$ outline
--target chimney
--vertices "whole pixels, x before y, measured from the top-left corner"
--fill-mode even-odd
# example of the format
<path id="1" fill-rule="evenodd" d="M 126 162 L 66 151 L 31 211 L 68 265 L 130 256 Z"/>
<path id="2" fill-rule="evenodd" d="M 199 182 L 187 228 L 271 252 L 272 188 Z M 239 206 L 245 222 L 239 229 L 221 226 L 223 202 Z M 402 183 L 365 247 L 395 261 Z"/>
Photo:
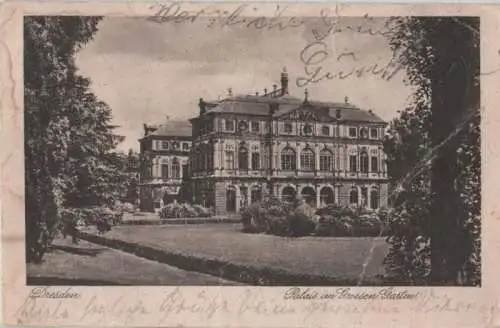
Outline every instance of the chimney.
<path id="1" fill-rule="evenodd" d="M 347 104 L 349 101 L 349 99 L 346 95 L 344 98 L 345 103 Z"/>
<path id="2" fill-rule="evenodd" d="M 336 118 L 339 119 L 341 118 L 341 111 L 342 110 L 338 109 L 336 111 Z"/>
<path id="3" fill-rule="evenodd" d="M 232 97 L 232 88 L 228 88 L 228 96 L 231 97 Z"/>
<path id="4" fill-rule="evenodd" d="M 265 88 L 264 91 L 264 96 L 267 96 L 267 88 Z"/>
<path id="5" fill-rule="evenodd" d="M 281 95 L 283 96 L 288 94 L 289 93 L 288 88 L 288 74 L 285 67 L 283 70 L 281 74 Z"/>
<path id="6" fill-rule="evenodd" d="M 255 95 L 258 96 L 259 96 L 259 92 L 256 92 Z"/>
<path id="7" fill-rule="evenodd" d="M 199 101 L 199 108 L 200 116 L 205 114 L 206 112 L 206 104 L 203 99 L 204 98 L 200 98 Z"/>

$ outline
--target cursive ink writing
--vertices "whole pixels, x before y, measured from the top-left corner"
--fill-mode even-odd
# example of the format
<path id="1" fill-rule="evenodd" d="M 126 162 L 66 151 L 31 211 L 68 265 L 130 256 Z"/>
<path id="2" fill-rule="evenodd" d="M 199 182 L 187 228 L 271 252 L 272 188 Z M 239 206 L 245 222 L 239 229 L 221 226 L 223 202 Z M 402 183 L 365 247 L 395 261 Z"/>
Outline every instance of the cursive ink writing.
<path id="1" fill-rule="evenodd" d="M 309 84 L 313 84 L 325 80 L 341 79 L 341 80 L 353 77 L 361 78 L 370 75 L 379 77 L 387 81 L 391 80 L 397 73 L 403 69 L 403 65 L 398 62 L 394 56 L 387 63 L 381 64 L 376 63 L 358 66 L 349 70 L 339 70 L 335 72 L 325 71 L 322 65 L 330 56 L 328 45 L 322 41 L 314 41 L 303 48 L 300 54 L 300 58 L 304 66 L 304 71 L 306 76 L 298 77 L 295 84 L 299 87 L 303 87 Z M 336 63 L 347 57 L 357 61 L 356 55 L 352 52 L 344 52 L 336 55 Z"/>
<path id="2" fill-rule="evenodd" d="M 78 293 L 73 291 L 72 288 L 68 288 L 63 290 L 57 288 L 51 287 L 34 287 L 30 292 L 29 297 L 36 298 L 72 298 L 74 299 L 82 297 L 80 296 L 82 295 Z"/>
<path id="3" fill-rule="evenodd" d="M 374 36 L 380 35 L 385 36 L 392 32 L 390 24 L 391 20 L 387 20 L 382 29 L 365 26 L 364 22 L 372 20 L 368 15 L 363 15 L 363 22 L 355 26 L 348 25 L 344 26 L 340 26 L 339 21 L 339 17 L 331 17 L 328 9 L 322 9 L 320 16 L 320 21 L 322 29 L 313 29 L 312 33 L 314 40 L 306 45 L 300 52 L 300 59 L 304 66 L 304 70 L 305 76 L 301 76 L 296 79 L 296 86 L 303 87 L 309 84 L 314 84 L 326 80 L 340 79 L 341 80 L 353 77 L 360 78 L 370 75 L 379 77 L 387 81 L 391 80 L 397 73 L 403 69 L 403 65 L 398 62 L 395 55 L 387 62 L 381 64 L 377 63 L 356 66 L 350 70 L 326 71 L 322 65 L 332 56 L 335 62 L 340 62 L 346 59 L 350 59 L 355 62 L 359 61 L 356 55 L 353 51 L 347 51 L 332 55 L 325 39 L 329 36 L 348 30 L 353 31 L 356 33 Z"/>
<path id="4" fill-rule="evenodd" d="M 160 303 L 157 311 L 162 314 L 160 318 L 160 324 L 166 321 L 166 320 L 170 314 L 181 314 L 179 313 L 197 314 L 201 315 L 205 318 L 209 319 L 217 313 L 224 313 L 229 311 L 227 301 L 217 296 L 210 296 L 203 290 L 197 294 L 197 297 L 193 299 L 186 299 L 179 289 L 178 287 L 173 292 L 167 293 Z"/>
<path id="5" fill-rule="evenodd" d="M 104 319 L 115 316 L 124 317 L 125 321 L 127 322 L 133 319 L 137 320 L 137 316 L 150 314 L 141 300 L 135 301 L 125 300 L 120 297 L 115 300 L 109 305 L 105 303 L 101 303 L 99 299 L 95 296 L 92 296 L 88 303 L 84 306 L 80 317 L 80 321 L 87 320 L 91 320 L 98 323 L 102 322 Z"/>
<path id="6" fill-rule="evenodd" d="M 298 27 L 304 25 L 304 20 L 298 18 L 294 16 L 286 16 L 286 11 L 289 6 L 277 5 L 272 16 L 253 16 L 246 15 L 248 11 L 256 12 L 259 8 L 246 4 L 242 4 L 231 10 L 222 10 L 215 7 L 205 7 L 195 11 L 191 11 L 183 9 L 183 4 L 179 2 L 174 2 L 170 3 L 154 5 L 151 9 L 156 10 L 150 20 L 160 23 L 165 23 L 169 22 L 174 23 L 193 23 L 199 20 L 201 16 L 208 20 L 207 28 L 233 26 L 237 25 L 249 28 L 272 30 L 283 30 Z"/>
<path id="7" fill-rule="evenodd" d="M 18 309 L 16 313 L 18 324 L 37 323 L 49 321 L 54 321 L 68 318 L 68 312 L 61 300 L 56 301 L 55 306 L 53 302 L 48 302 L 40 301 L 40 299 L 33 297 L 27 297 L 23 303 Z"/>

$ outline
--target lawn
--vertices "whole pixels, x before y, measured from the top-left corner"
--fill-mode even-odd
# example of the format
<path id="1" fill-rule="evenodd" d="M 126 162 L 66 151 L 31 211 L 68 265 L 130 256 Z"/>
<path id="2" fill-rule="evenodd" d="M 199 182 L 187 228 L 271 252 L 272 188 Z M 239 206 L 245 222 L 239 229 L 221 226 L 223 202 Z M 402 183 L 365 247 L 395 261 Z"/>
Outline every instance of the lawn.
<path id="1" fill-rule="evenodd" d="M 50 252 L 44 256 L 44 262 L 40 264 L 27 264 L 28 281 L 29 285 L 238 285 L 238 283 L 225 280 L 212 276 L 183 270 L 164 264 L 142 258 L 81 240 L 77 245 L 71 244 L 71 238 L 55 240 Z"/>
<path id="2" fill-rule="evenodd" d="M 267 267 L 274 269 L 280 269 L 293 273 L 300 274 L 321 275 L 340 278 L 348 278 L 358 280 L 365 268 L 362 280 L 366 283 L 379 281 L 377 275 L 383 273 L 383 267 L 382 262 L 388 247 L 383 238 L 353 238 L 313 237 L 291 238 L 260 234 L 248 234 L 241 232 L 241 224 L 222 224 L 199 224 L 159 226 L 116 226 L 109 232 L 105 234 L 105 238 L 116 239 L 128 242 L 135 243 L 189 256 L 226 261 L 230 263 L 248 266 Z"/>

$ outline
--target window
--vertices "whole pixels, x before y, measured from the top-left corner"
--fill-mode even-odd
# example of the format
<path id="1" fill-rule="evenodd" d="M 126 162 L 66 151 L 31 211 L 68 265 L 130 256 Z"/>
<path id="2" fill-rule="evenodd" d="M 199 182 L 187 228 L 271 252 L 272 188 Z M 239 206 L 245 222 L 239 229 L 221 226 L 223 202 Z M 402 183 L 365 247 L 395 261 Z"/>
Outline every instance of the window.
<path id="1" fill-rule="evenodd" d="M 360 138 L 367 139 L 368 137 L 368 130 L 365 128 L 361 128 L 360 131 Z"/>
<path id="2" fill-rule="evenodd" d="M 378 158 L 374 156 L 372 156 L 371 159 L 371 172 L 376 172 L 380 171 L 378 169 Z"/>
<path id="3" fill-rule="evenodd" d="M 256 132 L 256 133 L 260 132 L 260 122 L 257 122 L 255 121 L 251 123 L 251 126 L 252 132 Z"/>
<path id="4" fill-rule="evenodd" d="M 330 134 L 330 127 L 328 126 L 322 126 L 322 134 L 325 136 L 329 136 Z"/>
<path id="5" fill-rule="evenodd" d="M 246 147 L 241 147 L 239 148 L 238 159 L 238 168 L 242 170 L 248 170 L 248 151 Z"/>
<path id="6" fill-rule="evenodd" d="M 371 138 L 376 139 L 378 138 L 378 132 L 376 128 L 372 128 L 370 131 Z"/>
<path id="7" fill-rule="evenodd" d="M 353 155 L 350 155 L 349 158 L 350 172 L 357 172 L 357 156 Z"/>
<path id="8" fill-rule="evenodd" d="M 253 151 L 251 160 L 252 162 L 252 169 L 255 170 L 259 170 L 260 168 L 260 153 L 256 152 L 254 152 Z"/>
<path id="9" fill-rule="evenodd" d="M 159 146 L 159 141 L 155 140 L 152 140 L 152 149 L 159 149 L 160 145 Z"/>
<path id="10" fill-rule="evenodd" d="M 296 155 L 294 150 L 290 148 L 285 148 L 281 153 L 281 166 L 282 170 L 296 170 Z"/>
<path id="11" fill-rule="evenodd" d="M 232 120 L 226 120 L 225 130 L 227 131 L 234 132 L 235 128 L 234 121 Z"/>
<path id="12" fill-rule="evenodd" d="M 315 169 L 315 155 L 314 153 L 311 149 L 307 148 L 300 153 L 300 156 L 301 170 L 306 171 L 314 171 Z"/>
<path id="13" fill-rule="evenodd" d="M 234 152 L 232 151 L 227 151 L 225 152 L 226 162 L 226 166 L 225 168 L 230 170 L 234 169 Z"/>
<path id="14" fill-rule="evenodd" d="M 357 135 L 357 129 L 354 127 L 350 127 L 349 130 L 349 136 L 352 137 L 356 137 Z"/>
<path id="15" fill-rule="evenodd" d="M 180 164 L 177 158 L 174 158 L 172 164 L 172 178 L 175 179 L 180 179 Z"/>
<path id="16" fill-rule="evenodd" d="M 285 123 L 284 125 L 284 129 L 285 133 L 292 133 L 293 130 L 292 125 L 291 123 Z"/>
<path id="17" fill-rule="evenodd" d="M 189 149 L 189 143 L 185 142 L 184 142 L 182 146 L 183 150 L 188 151 Z"/>
<path id="18" fill-rule="evenodd" d="M 161 148 L 166 150 L 169 149 L 169 145 L 168 141 L 162 141 L 161 144 Z"/>
<path id="19" fill-rule="evenodd" d="M 162 178 L 167 179 L 169 178 L 169 169 L 168 164 L 162 164 L 161 166 Z"/>
<path id="20" fill-rule="evenodd" d="M 213 152 L 210 148 L 207 154 L 207 168 L 208 170 L 212 170 L 213 168 L 214 159 L 213 156 Z"/>
<path id="21" fill-rule="evenodd" d="M 378 190 L 372 190 L 370 196 L 370 204 L 372 209 L 377 209 L 379 206 L 379 194 Z"/>
<path id="22" fill-rule="evenodd" d="M 178 150 L 180 147 L 180 143 L 178 141 L 174 141 L 172 144 L 172 149 L 174 150 Z"/>
<path id="23" fill-rule="evenodd" d="M 312 125 L 308 124 L 304 125 L 303 129 L 303 133 L 306 135 L 311 135 L 313 131 L 313 129 Z"/>
<path id="24" fill-rule="evenodd" d="M 359 198 L 358 193 L 358 189 L 355 187 L 353 187 L 350 192 L 349 195 L 349 203 L 352 204 L 358 204 L 358 200 Z"/>
<path id="25" fill-rule="evenodd" d="M 248 130 L 248 123 L 245 121 L 240 121 L 238 124 L 238 131 L 241 132 L 247 132 Z"/>
<path id="26" fill-rule="evenodd" d="M 333 158 L 332 153 L 327 149 L 325 149 L 320 152 L 320 171 L 333 171 Z"/>
<path id="27" fill-rule="evenodd" d="M 360 162 L 360 169 L 362 173 L 368 173 L 369 171 L 368 155 L 365 150 L 361 153 Z"/>

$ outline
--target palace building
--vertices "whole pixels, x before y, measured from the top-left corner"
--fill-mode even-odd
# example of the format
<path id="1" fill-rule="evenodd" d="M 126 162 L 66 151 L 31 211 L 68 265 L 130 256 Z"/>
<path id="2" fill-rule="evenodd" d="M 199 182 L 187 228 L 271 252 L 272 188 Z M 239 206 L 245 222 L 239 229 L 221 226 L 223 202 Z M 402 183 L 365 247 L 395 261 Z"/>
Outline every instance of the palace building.
<path id="1" fill-rule="evenodd" d="M 154 211 L 159 209 L 164 205 L 176 200 L 190 198 L 185 194 L 189 194 L 189 187 L 186 183 L 189 177 L 188 172 L 188 162 L 191 149 L 192 139 L 192 127 L 189 121 L 169 121 L 163 124 L 155 126 L 144 125 L 144 137 L 139 140 L 141 161 L 140 168 L 140 180 L 139 187 L 140 209 L 143 211 Z"/>
<path id="2" fill-rule="evenodd" d="M 259 201 L 266 192 L 288 201 L 300 195 L 313 206 L 318 207 L 333 203 L 346 205 L 355 204 L 374 209 L 387 205 L 388 191 L 388 178 L 382 144 L 386 123 L 370 110 L 363 110 L 350 103 L 347 98 L 342 103 L 316 101 L 309 98 L 306 90 L 304 96 L 299 98 L 288 95 L 288 74 L 284 70 L 281 74 L 281 84 L 260 95 L 233 95 L 230 89 L 227 98 L 215 101 L 199 100 L 199 116 L 190 120 L 192 127 L 192 148 L 189 163 L 192 202 L 214 208 L 216 215 L 239 211 L 243 206 Z M 181 157 L 184 164 L 186 157 Z M 152 138 L 156 138 L 153 131 Z"/>

